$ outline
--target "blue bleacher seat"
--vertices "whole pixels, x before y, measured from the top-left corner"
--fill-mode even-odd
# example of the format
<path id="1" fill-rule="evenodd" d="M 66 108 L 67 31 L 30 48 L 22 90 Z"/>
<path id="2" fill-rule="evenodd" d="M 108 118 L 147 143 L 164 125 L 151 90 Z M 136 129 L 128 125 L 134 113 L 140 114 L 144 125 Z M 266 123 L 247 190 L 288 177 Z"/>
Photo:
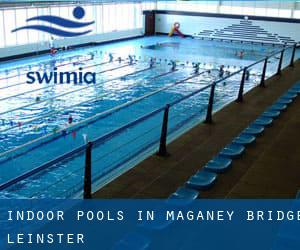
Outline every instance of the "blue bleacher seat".
<path id="1" fill-rule="evenodd" d="M 293 85 L 291 89 L 295 89 L 300 90 L 300 83 L 296 84 L 294 86 Z"/>
<path id="2" fill-rule="evenodd" d="M 263 117 L 274 118 L 278 118 L 280 115 L 280 111 L 272 110 L 268 110 L 270 111 L 266 111 L 260 116 Z"/>
<path id="3" fill-rule="evenodd" d="M 126 235 L 114 245 L 113 250 L 144 250 L 149 248 L 151 241 L 150 239 L 149 239 L 145 236 L 139 233 L 133 232 L 134 233 L 129 233 Z"/>
<path id="4" fill-rule="evenodd" d="M 217 179 L 217 174 L 204 170 L 200 170 L 187 181 L 186 184 L 187 187 L 190 188 L 198 190 L 206 190 L 213 186 Z"/>
<path id="5" fill-rule="evenodd" d="M 232 143 L 224 147 L 218 155 L 207 163 L 201 171 L 199 171 L 194 175 L 189 178 L 185 185 L 187 187 L 181 187 L 169 197 L 170 200 L 179 198 L 196 199 L 198 196 L 198 192 L 193 193 L 193 189 L 198 190 L 208 189 L 217 181 L 217 174 L 222 173 L 229 169 L 232 163 L 232 159 L 236 158 L 242 154 L 245 150 L 245 146 L 255 142 L 257 136 L 263 133 L 266 126 L 273 124 L 273 119 L 279 117 L 282 111 L 286 110 L 288 105 L 293 102 L 293 99 L 297 97 L 300 92 L 300 82 L 299 82 L 277 100 L 274 104 L 269 107 L 248 127 L 238 136 L 233 139 Z M 300 190 L 295 198 L 300 199 Z"/>
<path id="6" fill-rule="evenodd" d="M 263 133 L 265 128 L 263 126 L 257 125 L 253 125 L 253 124 L 251 125 L 245 129 L 242 133 L 254 135 L 257 136 L 255 135 L 259 135 Z"/>
<path id="7" fill-rule="evenodd" d="M 289 92 L 286 93 L 280 97 L 285 99 L 287 98 L 288 99 L 295 99 L 297 96 L 297 94 L 293 93 L 287 93 Z"/>
<path id="8" fill-rule="evenodd" d="M 274 104 L 267 109 L 267 111 L 272 110 L 274 110 L 283 111 L 287 109 L 287 104 L 281 103 L 276 103 Z"/>
<path id="9" fill-rule="evenodd" d="M 208 162 L 204 167 L 205 170 L 216 173 L 223 173 L 229 169 L 232 163 L 232 161 L 230 158 L 226 158 L 219 156 L 217 156 Z"/>
<path id="10" fill-rule="evenodd" d="M 300 92 L 300 86 L 298 87 L 299 86 L 294 86 L 289 90 L 295 91 L 299 96 Z"/>
<path id="11" fill-rule="evenodd" d="M 175 191 L 177 192 L 172 193 L 169 199 L 181 199 L 194 200 L 198 198 L 199 194 L 196 190 L 190 189 L 186 187 L 180 187 Z"/>
<path id="12" fill-rule="evenodd" d="M 269 117 L 259 116 L 261 117 L 257 117 L 259 118 L 257 119 L 252 123 L 253 125 L 268 126 L 272 124 L 273 123 L 273 119 Z M 266 112 L 273 112 L 275 111 L 269 110 Z"/>
<path id="13" fill-rule="evenodd" d="M 232 143 L 228 145 L 220 152 L 219 156 L 227 158 L 225 157 L 232 158 L 230 159 L 236 158 L 242 154 L 244 152 L 245 148 L 244 146 L 238 144 Z"/>
<path id="14" fill-rule="evenodd" d="M 299 95 L 300 93 L 300 88 L 292 88 L 288 90 L 287 93 L 291 94 L 295 94 Z"/>
<path id="15" fill-rule="evenodd" d="M 255 143 L 256 137 L 254 136 L 249 134 L 245 134 L 243 133 L 241 134 L 235 138 L 234 137 L 233 143 L 245 146 L 253 143 L 254 141 Z"/>
<path id="16" fill-rule="evenodd" d="M 293 99 L 289 98 L 282 98 L 282 97 L 278 99 L 275 104 L 286 104 L 287 105 L 292 103 L 293 101 Z"/>

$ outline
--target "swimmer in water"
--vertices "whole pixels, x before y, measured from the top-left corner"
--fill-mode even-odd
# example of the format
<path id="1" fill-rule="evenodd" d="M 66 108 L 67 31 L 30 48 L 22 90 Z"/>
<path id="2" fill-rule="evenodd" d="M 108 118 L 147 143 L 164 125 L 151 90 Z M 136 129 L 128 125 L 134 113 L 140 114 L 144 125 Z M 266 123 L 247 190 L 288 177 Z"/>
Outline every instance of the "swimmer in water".
<path id="1" fill-rule="evenodd" d="M 130 54 L 128 57 L 129 61 L 129 65 L 132 65 L 133 63 L 133 58 Z"/>
<path id="2" fill-rule="evenodd" d="M 175 71 L 176 69 L 176 62 L 175 61 L 171 61 L 171 66 L 172 64 L 171 71 Z"/>
<path id="3" fill-rule="evenodd" d="M 224 75 L 224 65 L 221 65 L 219 69 L 219 77 L 223 77 Z"/>
<path id="4" fill-rule="evenodd" d="M 244 50 L 240 51 L 239 56 L 242 60 L 244 57 L 244 51 L 242 51 Z"/>
<path id="5" fill-rule="evenodd" d="M 112 62 L 113 61 L 113 57 L 112 53 L 109 53 L 109 62 Z"/>
<path id="6" fill-rule="evenodd" d="M 94 58 L 95 56 L 93 52 L 91 52 L 90 55 L 91 56 L 90 60 L 94 60 Z"/>
<path id="7" fill-rule="evenodd" d="M 149 67 L 152 68 L 153 68 L 155 61 L 151 56 L 150 63 Z"/>
<path id="8" fill-rule="evenodd" d="M 54 45 L 54 38 L 52 35 L 49 42 L 50 52 L 51 56 L 54 56 L 56 54 L 57 50 Z"/>
<path id="9" fill-rule="evenodd" d="M 41 99 L 38 95 L 36 98 L 36 102 L 39 102 Z"/>
<path id="10" fill-rule="evenodd" d="M 200 63 L 196 63 L 194 67 L 195 71 L 194 69 L 194 74 L 198 74 L 199 72 L 200 67 Z"/>
<path id="11" fill-rule="evenodd" d="M 68 118 L 68 123 L 71 124 L 73 123 L 73 118 L 71 114 L 70 114 Z"/>

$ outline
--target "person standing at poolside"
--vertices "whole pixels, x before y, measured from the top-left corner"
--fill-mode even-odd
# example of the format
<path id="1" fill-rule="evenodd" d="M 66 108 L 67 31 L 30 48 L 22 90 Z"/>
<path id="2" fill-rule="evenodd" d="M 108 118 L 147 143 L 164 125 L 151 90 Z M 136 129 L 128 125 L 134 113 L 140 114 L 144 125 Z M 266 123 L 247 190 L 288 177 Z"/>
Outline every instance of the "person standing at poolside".
<path id="1" fill-rule="evenodd" d="M 54 41 L 55 40 L 53 36 L 51 36 L 49 43 L 50 50 L 50 54 L 53 56 L 55 53 L 56 55 L 57 49 L 55 48 Z"/>

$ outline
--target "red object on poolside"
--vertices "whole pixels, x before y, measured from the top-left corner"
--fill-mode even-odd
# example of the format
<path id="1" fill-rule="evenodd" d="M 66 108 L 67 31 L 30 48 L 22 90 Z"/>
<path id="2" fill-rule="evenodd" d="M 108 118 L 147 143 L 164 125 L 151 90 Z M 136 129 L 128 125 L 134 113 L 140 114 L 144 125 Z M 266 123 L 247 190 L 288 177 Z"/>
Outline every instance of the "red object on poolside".
<path id="1" fill-rule="evenodd" d="M 174 30 L 179 36 L 183 38 L 184 36 L 182 32 L 177 28 L 175 26 Z"/>
<path id="2" fill-rule="evenodd" d="M 180 23 L 179 22 L 175 22 L 173 25 L 173 26 L 170 32 L 169 32 L 168 36 L 172 36 L 175 32 L 176 33 L 181 37 L 184 38 L 184 34 L 179 30 L 180 26 Z"/>
<path id="3" fill-rule="evenodd" d="M 50 54 L 53 55 L 57 53 L 57 49 L 53 48 L 50 49 Z"/>

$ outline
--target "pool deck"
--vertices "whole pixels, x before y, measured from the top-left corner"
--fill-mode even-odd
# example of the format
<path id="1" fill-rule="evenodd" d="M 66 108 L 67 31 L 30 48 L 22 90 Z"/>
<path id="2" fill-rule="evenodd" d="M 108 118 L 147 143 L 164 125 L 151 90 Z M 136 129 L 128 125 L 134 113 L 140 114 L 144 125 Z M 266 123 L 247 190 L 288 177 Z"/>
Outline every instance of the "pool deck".
<path id="1" fill-rule="evenodd" d="M 180 186 L 193 174 L 203 166 L 250 123 L 300 78 L 300 61 L 298 60 L 294 68 L 288 68 L 284 70 L 281 76 L 275 76 L 266 82 L 267 88 L 256 87 L 246 94 L 244 103 L 233 102 L 213 115 L 214 123 L 210 125 L 206 124 L 200 124 L 168 145 L 169 157 L 163 158 L 153 155 L 98 191 L 94 193 L 93 198 L 166 198 Z M 220 175 L 217 184 L 209 191 L 201 192 L 201 198 L 294 198 L 300 186 L 300 97 L 297 97 L 293 104 L 269 127 L 253 146 L 248 147 L 244 155 L 233 163 L 232 167 L 227 173 Z"/>

